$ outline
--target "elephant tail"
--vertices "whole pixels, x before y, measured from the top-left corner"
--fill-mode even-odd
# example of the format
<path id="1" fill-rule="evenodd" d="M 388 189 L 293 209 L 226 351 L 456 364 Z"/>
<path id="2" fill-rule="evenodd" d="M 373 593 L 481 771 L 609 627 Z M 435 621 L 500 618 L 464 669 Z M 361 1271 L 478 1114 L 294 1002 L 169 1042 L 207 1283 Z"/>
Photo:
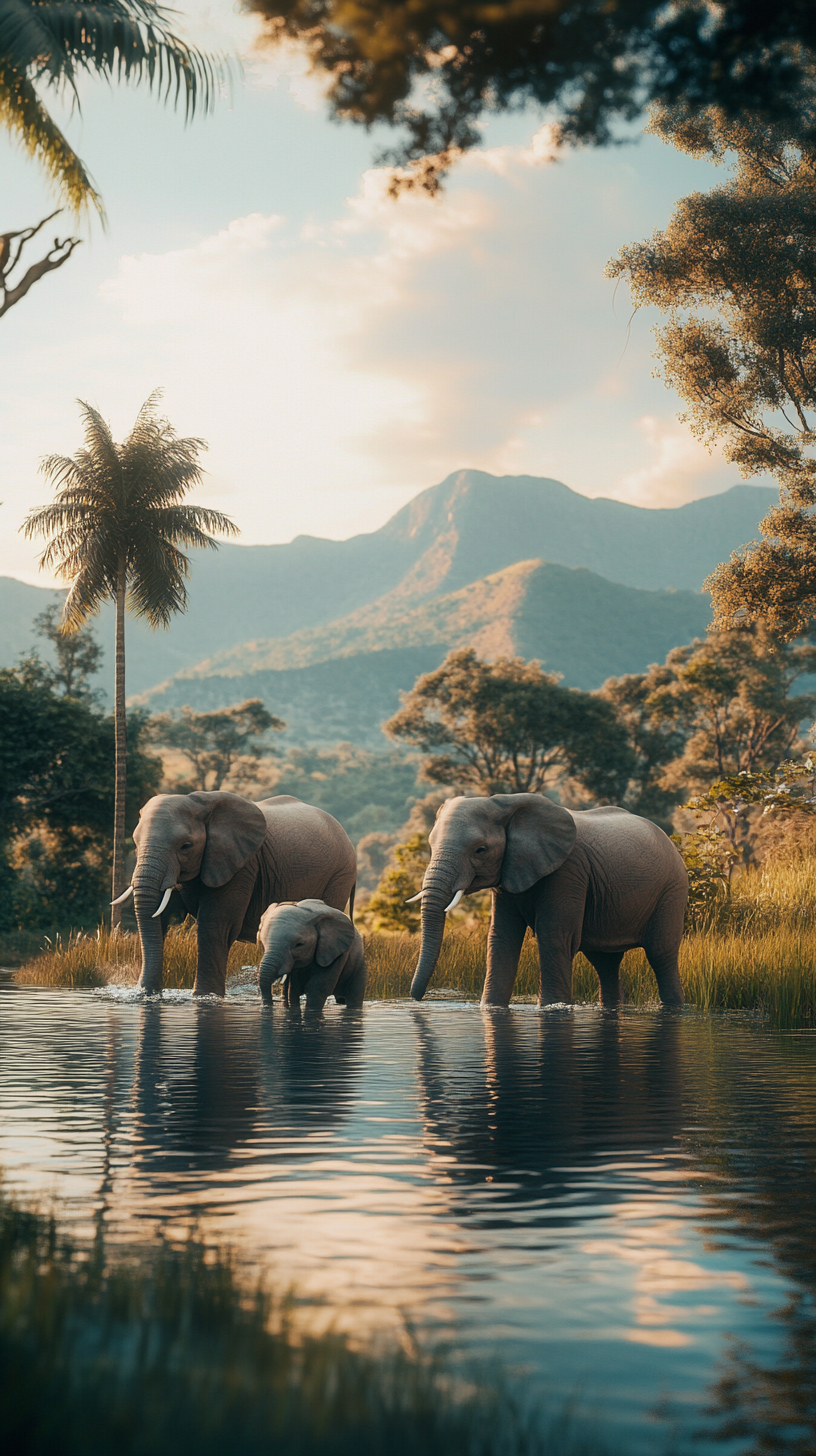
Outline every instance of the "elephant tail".
<path id="1" fill-rule="evenodd" d="M 353 925 L 353 918 L 356 887 L 356 882 L 352 885 L 349 897 L 349 907 L 348 912 L 349 918 Z"/>

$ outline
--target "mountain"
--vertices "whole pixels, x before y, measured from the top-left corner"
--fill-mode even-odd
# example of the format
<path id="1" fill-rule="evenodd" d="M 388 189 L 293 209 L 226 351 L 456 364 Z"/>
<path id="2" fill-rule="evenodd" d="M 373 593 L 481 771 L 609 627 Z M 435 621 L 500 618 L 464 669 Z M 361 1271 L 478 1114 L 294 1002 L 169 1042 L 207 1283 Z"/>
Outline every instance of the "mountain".
<path id="1" fill-rule="evenodd" d="M 368 746 L 382 746 L 380 723 L 397 709 L 400 691 L 409 689 L 419 674 L 434 669 L 452 648 L 470 645 L 487 658 L 505 655 L 542 658 L 548 668 L 562 673 L 566 684 L 587 689 L 600 686 L 607 676 L 643 670 L 650 662 L 663 660 L 671 647 L 704 634 L 710 615 L 709 599 L 701 593 L 641 590 L 612 583 L 587 570 L 526 560 L 412 608 L 399 605 L 394 593 L 327 626 L 305 629 L 286 638 L 246 643 L 184 672 L 135 700 L 155 712 L 188 704 L 199 709 L 220 707 L 257 695 L 289 724 L 289 735 L 299 742 L 332 743 L 343 737 Z"/>
<path id="2" fill-rule="evenodd" d="M 30 585 L 10 577 L 0 577 L 0 667 L 12 666 L 20 656 L 42 645 L 33 629 L 33 618 L 53 602 L 61 600 L 63 594 L 54 590 Z"/>
<path id="3" fill-rule="evenodd" d="M 699 592 L 706 575 L 737 546 L 754 538 L 759 520 L 778 496 L 772 488 L 743 485 L 675 509 L 649 510 L 602 498 L 589 499 L 557 481 L 526 476 L 500 478 L 466 469 L 421 493 L 377 531 L 338 542 L 304 535 L 285 545 L 260 546 L 222 545 L 217 552 L 194 553 L 187 614 L 175 619 L 169 631 L 153 633 L 139 621 L 128 621 L 128 691 L 137 695 L 208 658 L 258 639 L 280 639 L 347 618 L 376 602 L 377 612 L 406 611 L 533 558 L 566 567 L 583 567 L 617 585 L 652 590 L 671 588 Z M 10 665 L 31 641 L 20 613 L 23 603 L 32 616 L 53 598 L 52 591 L 0 579 L 0 665 Z M 112 612 L 106 607 L 96 628 L 110 668 L 113 651 Z"/>

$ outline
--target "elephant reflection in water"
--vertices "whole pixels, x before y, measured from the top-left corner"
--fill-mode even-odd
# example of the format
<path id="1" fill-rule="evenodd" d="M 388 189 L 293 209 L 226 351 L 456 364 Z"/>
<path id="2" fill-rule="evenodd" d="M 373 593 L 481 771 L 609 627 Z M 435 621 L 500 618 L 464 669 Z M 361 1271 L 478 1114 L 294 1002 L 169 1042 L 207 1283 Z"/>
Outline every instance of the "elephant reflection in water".
<path id="1" fill-rule="evenodd" d="M 622 1028 L 615 1013 L 585 1019 L 566 1014 L 547 1016 L 485 1011 L 482 1016 L 483 1060 L 470 1076 L 463 1077 L 459 1055 L 447 1065 L 430 1013 L 418 1008 L 413 1013 L 417 1023 L 422 1111 L 427 1146 L 446 1157 L 445 1174 L 467 1199 L 471 1185 L 482 1187 L 486 1178 L 508 1185 L 501 1199 L 506 1206 L 527 1202 L 534 1190 L 538 1207 L 543 1184 L 550 1199 L 568 1188 L 563 1170 L 598 1152 L 659 1151 L 675 1140 L 683 1125 L 680 1021 L 669 1014 L 627 1024 L 626 1046 L 622 1046 Z M 607 1201 L 609 1188 L 598 1189 L 597 1199 Z M 500 1216 L 495 1203 L 491 1204 L 491 1222 Z"/>
<path id="2" fill-rule="evenodd" d="M 305 1131 L 337 1128 L 352 1100 L 360 1061 L 361 1021 L 347 1013 L 303 1019 L 298 1011 L 266 1006 L 259 1018 L 256 1001 L 245 1006 L 226 1003 L 180 1007 L 151 1003 L 142 1007 L 132 1102 L 135 1115 L 133 1165 L 150 1183 L 150 1194 L 172 1195 L 174 1211 L 178 1211 L 179 1180 L 189 1189 L 191 1202 L 184 1214 L 194 1214 L 201 1194 L 201 1177 L 188 1184 L 189 1175 L 217 1174 L 228 1167 L 240 1185 L 240 1167 L 274 1158 L 282 1133 L 294 1128 L 301 1139 Z"/>

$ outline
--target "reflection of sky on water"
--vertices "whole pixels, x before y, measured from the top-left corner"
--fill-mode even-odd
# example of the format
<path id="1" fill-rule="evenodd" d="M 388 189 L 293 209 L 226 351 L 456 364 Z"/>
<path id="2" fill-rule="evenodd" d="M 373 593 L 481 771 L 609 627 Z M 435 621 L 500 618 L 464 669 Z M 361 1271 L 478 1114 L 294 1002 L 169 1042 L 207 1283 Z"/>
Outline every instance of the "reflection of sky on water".
<path id="1" fill-rule="evenodd" d="M 7 987 L 0 996 L 0 1161 L 9 1188 L 67 1201 L 76 1225 L 88 1229 L 101 1222 L 116 1239 L 143 1239 L 159 1227 L 184 1234 L 192 1225 L 321 1305 L 308 1318 L 365 1333 L 409 1318 L 434 1324 L 507 1363 L 527 1366 L 560 1395 L 576 1391 L 607 1421 L 621 1423 L 627 1449 L 654 1450 L 659 1431 L 645 1414 L 665 1398 L 685 1434 L 700 1426 L 699 1408 L 732 1334 L 744 1339 L 767 1367 L 779 1360 L 786 1326 L 769 1317 L 797 1287 L 812 1288 L 816 1037 L 785 1037 L 746 1021 L 673 1014 L 540 1014 L 533 1006 L 484 1015 L 476 1006 L 374 1004 L 359 1018 L 333 1008 L 313 1023 L 237 995 L 222 1005 L 146 1005 L 105 996 Z"/>

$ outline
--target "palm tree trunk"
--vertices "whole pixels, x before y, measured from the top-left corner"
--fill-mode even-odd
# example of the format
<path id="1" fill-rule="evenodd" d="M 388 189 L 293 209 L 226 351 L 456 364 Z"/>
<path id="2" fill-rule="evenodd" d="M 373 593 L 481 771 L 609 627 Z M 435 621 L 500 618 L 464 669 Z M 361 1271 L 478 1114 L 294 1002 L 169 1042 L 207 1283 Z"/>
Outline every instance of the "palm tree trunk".
<path id="1" fill-rule="evenodd" d="M 116 599 L 114 720 L 115 724 L 115 795 L 112 882 L 112 901 L 124 891 L 125 859 L 125 808 L 127 777 L 127 756 L 125 690 L 125 618 L 126 562 L 124 555 L 120 555 L 117 572 Z M 122 907 L 114 904 L 111 909 L 111 929 L 115 928 L 120 924 Z"/>

